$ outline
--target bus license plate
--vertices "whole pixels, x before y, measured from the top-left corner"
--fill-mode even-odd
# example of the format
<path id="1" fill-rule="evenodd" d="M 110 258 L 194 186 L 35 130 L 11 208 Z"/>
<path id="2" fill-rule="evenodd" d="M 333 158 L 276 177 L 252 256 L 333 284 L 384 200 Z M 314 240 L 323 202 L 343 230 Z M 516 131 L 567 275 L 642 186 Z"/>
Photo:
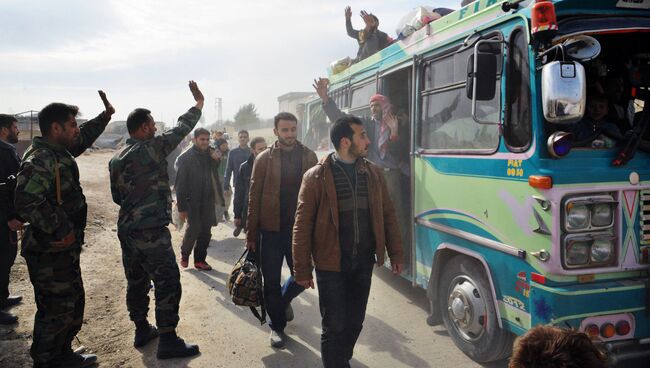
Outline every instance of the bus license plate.
<path id="1" fill-rule="evenodd" d="M 650 9 L 650 0 L 619 0 L 616 7 L 621 8 L 642 9 Z"/>

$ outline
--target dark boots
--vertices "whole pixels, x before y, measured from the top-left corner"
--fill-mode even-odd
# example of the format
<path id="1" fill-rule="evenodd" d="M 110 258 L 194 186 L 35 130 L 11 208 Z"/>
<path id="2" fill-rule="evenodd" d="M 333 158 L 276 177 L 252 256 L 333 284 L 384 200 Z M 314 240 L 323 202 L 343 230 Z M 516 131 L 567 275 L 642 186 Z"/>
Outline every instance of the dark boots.
<path id="1" fill-rule="evenodd" d="M 134 342 L 134 347 L 138 348 L 143 347 L 149 342 L 159 336 L 157 328 L 149 324 L 147 320 L 143 320 L 145 321 L 140 321 L 136 322 L 136 328 Z"/>
<path id="2" fill-rule="evenodd" d="M 18 317 L 8 312 L 0 310 L 0 325 L 9 325 L 17 323 L 18 319 Z"/>
<path id="3" fill-rule="evenodd" d="M 55 367 L 76 368 L 83 368 L 92 366 L 96 364 L 97 360 L 97 356 L 94 354 L 82 354 L 71 352 L 67 354 L 59 360 L 56 361 Z"/>
<path id="4" fill-rule="evenodd" d="M 199 354 L 199 349 L 198 345 L 185 343 L 185 341 L 176 335 L 175 331 L 165 333 L 161 333 L 160 335 L 157 354 L 157 359 L 166 359 L 193 356 Z"/>

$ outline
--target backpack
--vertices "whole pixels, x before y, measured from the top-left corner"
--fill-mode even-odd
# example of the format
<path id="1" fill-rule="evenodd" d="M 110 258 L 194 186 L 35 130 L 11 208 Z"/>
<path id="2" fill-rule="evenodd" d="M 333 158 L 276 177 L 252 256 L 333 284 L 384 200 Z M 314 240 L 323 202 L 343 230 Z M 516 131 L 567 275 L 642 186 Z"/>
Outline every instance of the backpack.
<path id="1" fill-rule="evenodd" d="M 259 320 L 262 325 L 266 322 L 266 313 L 263 296 L 263 284 L 261 271 L 254 258 L 250 257 L 247 249 L 238 260 L 233 268 L 227 281 L 227 288 L 235 305 L 244 306 L 248 306 L 255 317 Z M 257 307 L 261 307 L 261 314 L 258 312 Z"/>

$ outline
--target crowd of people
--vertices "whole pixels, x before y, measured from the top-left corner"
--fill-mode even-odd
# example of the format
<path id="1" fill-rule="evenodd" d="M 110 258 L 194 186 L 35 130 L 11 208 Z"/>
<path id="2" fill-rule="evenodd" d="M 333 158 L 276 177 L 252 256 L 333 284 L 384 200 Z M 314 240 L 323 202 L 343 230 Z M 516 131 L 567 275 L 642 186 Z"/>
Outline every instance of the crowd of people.
<path id="1" fill-rule="evenodd" d="M 159 136 L 150 110 L 139 108 L 130 113 L 126 122 L 130 138 L 109 163 L 111 191 L 114 202 L 119 205 L 118 232 L 127 284 L 126 305 L 135 329 L 133 345 L 141 348 L 158 337 L 157 358 L 164 359 L 197 355 L 200 347 L 186 342 L 176 334 L 182 289 L 178 264 L 188 268 L 188 258 L 193 251 L 195 268 L 207 271 L 206 250 L 212 227 L 222 219 L 226 193 L 235 182 L 234 222 L 237 228 L 246 231 L 246 248 L 260 260 L 264 283 L 264 300 L 269 317 L 270 346 L 281 349 L 286 342 L 285 327 L 293 318 L 291 301 L 307 288 L 318 286 L 320 312 L 322 317 L 321 354 L 324 367 L 349 367 L 355 345 L 362 330 L 370 289 L 373 267 L 382 265 L 387 254 L 394 274 L 402 273 L 404 261 L 403 242 L 395 206 L 386 182 L 402 176 L 398 152 L 386 146 L 399 138 L 398 123 L 391 113 L 380 115 L 387 101 L 376 95 L 370 101 L 373 119 L 365 120 L 341 113 L 327 96 L 325 80 L 317 80 L 314 85 L 333 123 L 329 134 L 335 151 L 320 159 L 297 139 L 298 119 L 285 111 L 275 116 L 273 131 L 278 140 L 268 147 L 263 137 L 254 137 L 249 144 L 248 131 L 238 132 L 239 146 L 228 153 L 220 138 L 210 145 L 210 132 L 197 126 L 205 98 L 194 81 L 188 85 L 196 104 L 180 117 L 177 125 Z M 83 153 L 101 133 L 115 111 L 104 93 L 99 91 L 105 110 L 93 119 L 76 126 L 77 106 L 52 102 L 39 112 L 39 123 L 43 136 L 35 138 L 21 160 L 13 147 L 19 133 L 15 117 L 0 114 L 0 128 L 2 231 L 2 266 L 0 290 L 0 324 L 15 324 L 18 318 L 3 310 L 21 302 L 21 297 L 8 294 L 9 270 L 17 253 L 17 230 L 23 230 L 21 254 L 25 259 L 34 290 L 37 309 L 30 352 L 35 367 L 86 367 L 96 364 L 96 355 L 73 352 L 72 341 L 82 326 L 85 298 L 79 262 L 88 208 L 79 181 L 79 171 L 75 158 Z M 583 333 L 539 325 L 517 340 L 510 367 L 560 367 L 605 366 L 605 357 Z M 176 204 L 181 215 L 187 222 L 177 262 L 169 229 L 172 201 L 166 158 L 193 131 L 192 145 L 176 158 Z M 155 327 L 147 319 L 151 285 L 155 290 Z M 292 275 L 282 283 L 281 271 L 285 260 Z"/>

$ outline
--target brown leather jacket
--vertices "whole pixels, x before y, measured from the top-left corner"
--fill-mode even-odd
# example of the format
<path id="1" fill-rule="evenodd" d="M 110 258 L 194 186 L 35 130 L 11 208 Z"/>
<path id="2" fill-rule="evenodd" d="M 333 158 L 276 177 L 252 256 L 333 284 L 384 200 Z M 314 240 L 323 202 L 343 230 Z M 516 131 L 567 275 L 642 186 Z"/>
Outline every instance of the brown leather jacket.
<path id="1" fill-rule="evenodd" d="M 312 279 L 312 259 L 316 270 L 340 272 L 339 217 L 336 191 L 331 167 L 333 154 L 329 154 L 304 175 L 299 195 L 293 234 L 292 252 L 295 278 L 299 281 L 306 281 Z M 381 169 L 364 159 L 361 169 L 368 172 L 368 187 L 371 222 L 375 240 L 375 249 L 378 265 L 383 265 L 386 249 L 392 264 L 402 264 L 404 258 L 400 233 L 394 208 Z"/>
<path id="2" fill-rule="evenodd" d="M 259 230 L 274 231 L 280 231 L 280 194 L 281 172 L 281 159 L 279 155 L 279 143 L 276 141 L 272 146 L 258 155 L 254 162 L 251 176 L 247 222 L 247 242 L 256 242 L 258 238 Z M 311 150 L 297 141 L 297 145 L 302 149 L 302 171 L 301 176 L 309 169 L 313 167 L 318 161 L 316 154 Z"/>

